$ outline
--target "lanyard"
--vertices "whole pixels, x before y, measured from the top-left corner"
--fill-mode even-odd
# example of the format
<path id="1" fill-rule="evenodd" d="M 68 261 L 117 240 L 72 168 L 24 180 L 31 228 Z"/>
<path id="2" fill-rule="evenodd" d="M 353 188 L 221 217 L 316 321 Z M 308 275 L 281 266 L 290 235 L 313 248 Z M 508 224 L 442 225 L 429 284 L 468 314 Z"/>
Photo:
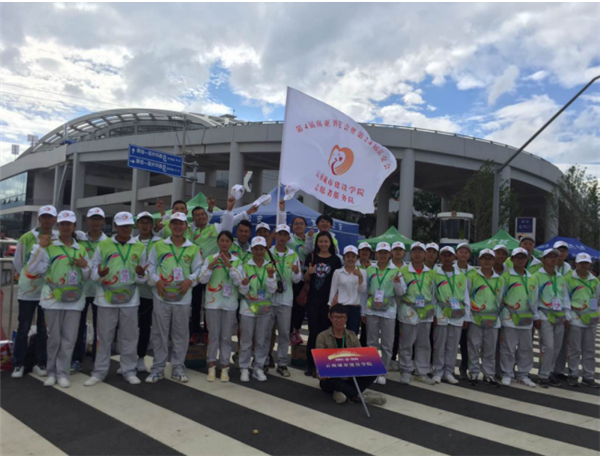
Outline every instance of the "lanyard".
<path id="1" fill-rule="evenodd" d="M 265 282 L 266 268 L 263 264 L 262 270 L 262 274 L 259 278 L 257 267 L 255 266 L 253 266 L 253 268 L 256 274 L 256 276 L 259 281 L 259 283 L 262 290 Z"/>
<path id="2" fill-rule="evenodd" d="M 71 258 L 67 251 L 63 245 L 60 245 L 60 247 L 63 251 L 69 260 L 72 265 L 76 260 L 77 251 L 74 251 L 74 256 Z"/>
<path id="3" fill-rule="evenodd" d="M 520 280 L 526 289 L 527 290 L 525 290 L 529 297 L 528 279 L 527 277 L 527 273 L 525 270 L 525 274 L 522 276 L 520 276 L 517 272 L 517 276 L 518 274 Z"/>
<path id="4" fill-rule="evenodd" d="M 173 244 L 169 244 L 171 250 L 175 259 L 177 266 L 179 266 L 180 261 L 182 257 L 185 252 L 186 248 L 182 247 L 179 257 L 177 257 Z"/>
<path id="5" fill-rule="evenodd" d="M 491 291 L 495 293 L 495 288 L 491 286 L 484 274 L 482 272 L 481 276 L 486 284 L 490 289 Z M 496 283 L 497 285 L 497 280 Z"/>
<path id="6" fill-rule="evenodd" d="M 382 277 L 380 277 L 379 272 L 379 268 L 377 268 L 376 273 L 377 278 L 379 285 L 380 290 L 384 281 L 390 270 L 389 268 L 386 268 L 386 270 Z"/>
<path id="7" fill-rule="evenodd" d="M 452 273 L 454 274 L 452 276 L 448 276 L 448 275 L 444 270 L 444 273 L 446 277 L 448 280 L 449 285 L 451 289 L 452 294 L 454 297 L 455 291 L 455 282 L 456 274 Z"/>
<path id="8" fill-rule="evenodd" d="M 128 248 L 127 253 L 124 257 L 119 245 L 120 244 L 115 244 L 116 247 L 118 251 L 120 257 L 122 261 L 124 266 L 127 266 L 127 261 L 129 257 L 130 252 L 132 247 L 132 244 L 128 244 Z"/>
<path id="9" fill-rule="evenodd" d="M 417 277 L 421 277 L 421 274 L 423 274 L 423 276 L 420 281 L 416 279 L 415 278 L 415 282 L 416 282 L 421 296 L 423 295 L 422 288 L 423 290 L 423 285 L 425 277 L 424 275 L 425 271 L 423 270 L 422 269 L 421 273 L 413 273 L 413 276 L 417 278 Z"/>
<path id="10" fill-rule="evenodd" d="M 557 276 L 556 271 L 553 277 L 551 275 L 550 280 L 551 281 L 554 294 L 554 297 L 558 297 L 557 278 Z"/>
<path id="11" fill-rule="evenodd" d="M 345 330 L 344 333 L 342 340 L 342 346 L 341 348 L 344 349 L 345 347 Z M 340 348 L 337 344 L 338 344 L 337 339 L 336 340 L 336 348 Z"/>
<path id="12" fill-rule="evenodd" d="M 582 280 L 578 278 L 577 280 L 587 287 L 588 288 L 591 294 L 591 296 L 594 296 L 594 291 L 591 285 L 590 285 L 585 281 Z"/>
<path id="13" fill-rule="evenodd" d="M 275 264 L 277 271 L 280 274 L 281 280 L 284 280 L 285 262 L 286 257 L 287 259 L 287 253 L 280 257 L 276 249 L 275 252 L 277 255 L 277 260 Z M 281 271 L 278 266 L 281 262 L 282 267 Z"/>

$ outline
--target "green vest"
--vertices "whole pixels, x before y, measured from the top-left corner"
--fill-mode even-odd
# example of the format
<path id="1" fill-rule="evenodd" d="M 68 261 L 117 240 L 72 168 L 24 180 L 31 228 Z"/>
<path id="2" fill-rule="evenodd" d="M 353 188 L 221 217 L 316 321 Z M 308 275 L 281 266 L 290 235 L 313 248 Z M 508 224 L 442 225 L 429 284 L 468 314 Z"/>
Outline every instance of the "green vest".
<path id="1" fill-rule="evenodd" d="M 197 228 L 192 234 L 190 241 L 199 247 L 200 253 L 203 259 L 208 256 L 216 254 L 218 251 L 217 238 L 219 233 L 214 224 L 208 224 L 204 229 Z"/>
<path id="2" fill-rule="evenodd" d="M 163 229 L 163 233 L 162 235 L 163 239 L 165 239 L 169 238 L 172 234 L 172 232 L 170 228 L 169 222 L 168 220 Z M 187 228 L 184 234 L 184 238 L 193 242 L 193 230 L 192 230 L 190 225 L 188 224 Z"/>
<path id="3" fill-rule="evenodd" d="M 555 273 L 554 277 L 550 277 L 543 269 L 534 274 L 538 284 L 538 310 L 544 313 L 548 320 L 552 324 L 559 323 L 563 323 L 565 319 L 564 298 L 564 293 L 566 285 L 566 281 L 564 276 L 559 276 Z M 556 297 L 560 302 L 560 310 L 553 308 L 553 301 Z"/>
<path id="4" fill-rule="evenodd" d="M 266 268 L 266 266 L 271 263 L 265 260 L 261 268 L 260 267 L 246 263 L 243 266 L 245 276 L 249 278 L 249 290 L 245 298 L 248 307 L 251 312 L 258 316 L 270 313 L 272 304 L 271 300 L 272 296 L 267 290 L 267 282 L 268 274 Z"/>
<path id="5" fill-rule="evenodd" d="M 383 312 L 396 306 L 393 278 L 397 276 L 400 271 L 396 268 L 392 269 L 389 266 L 382 272 L 376 264 L 367 268 L 367 290 L 369 296 L 367 300 L 367 308 L 374 311 Z M 376 302 L 375 297 L 377 290 L 383 290 L 383 298 L 382 302 Z"/>
<path id="6" fill-rule="evenodd" d="M 290 247 L 295 251 L 299 258 L 302 266 L 306 259 L 306 255 L 304 250 L 305 242 L 306 241 L 293 234 L 289 243 Z"/>
<path id="7" fill-rule="evenodd" d="M 79 244 L 84 246 L 87 252 L 87 254 L 90 259 L 94 256 L 97 245 L 101 242 L 100 240 L 92 241 L 88 239 L 88 240 L 77 241 Z M 96 293 L 97 283 L 90 279 L 84 284 L 84 292 L 87 297 L 95 297 Z"/>
<path id="8" fill-rule="evenodd" d="M 522 277 L 518 275 L 513 275 L 508 271 L 502 275 L 505 284 L 505 288 L 503 300 L 510 314 L 514 324 L 518 327 L 528 326 L 533 323 L 533 312 L 531 306 L 534 296 L 537 281 L 534 276 L 529 277 Z"/>
<path id="9" fill-rule="evenodd" d="M 178 247 L 173 244 L 166 244 L 164 240 L 155 243 L 153 248 L 155 249 L 157 262 L 156 272 L 165 284 L 165 294 L 163 298 L 166 302 L 177 302 L 184 298 L 179 292 L 178 285 L 184 282 L 192 272 L 192 266 L 195 258 L 199 252 L 198 246 L 193 244 L 186 247 Z M 173 273 L 176 267 L 182 268 L 183 276 L 183 281 L 175 281 Z"/>
<path id="10" fill-rule="evenodd" d="M 246 263 L 250 259 L 252 258 L 252 253 L 249 249 L 249 251 L 244 251 L 239 245 L 234 242 L 231 247 L 230 252 L 234 254 L 239 258 L 242 263 Z"/>
<path id="11" fill-rule="evenodd" d="M 443 310 L 444 315 L 449 319 L 458 319 L 465 316 L 465 310 L 464 306 L 465 292 L 467 288 L 467 278 L 463 273 L 455 274 L 453 270 L 453 276 L 449 276 L 440 269 L 439 271 L 434 271 L 435 291 L 438 303 Z M 452 302 L 457 300 L 453 308 Z"/>
<path id="12" fill-rule="evenodd" d="M 87 254 L 86 249 L 83 245 L 79 245 L 79 249 L 62 245 L 58 246 L 52 244 L 45 249 L 49 257 L 49 267 L 45 275 L 46 286 L 49 288 L 50 293 L 48 297 L 62 303 L 75 303 L 80 301 L 83 293 L 84 281 L 81 269 L 76 266 L 72 263 L 80 257 L 86 258 Z M 76 278 L 76 283 L 69 283 L 70 275 L 74 274 Z"/>
<path id="13" fill-rule="evenodd" d="M 32 249 L 38 242 L 32 231 L 29 231 L 22 236 L 19 240 L 22 246 L 22 269 L 20 273 L 18 285 L 19 285 L 19 298 L 30 296 L 33 299 L 38 300 L 41 292 L 41 289 L 44 284 L 44 280 L 43 275 L 30 274 L 27 270 L 27 264 L 30 258 Z"/>
<path id="14" fill-rule="evenodd" d="M 136 275 L 135 268 L 140 265 L 143 252 L 145 248 L 143 244 L 139 242 L 123 244 L 116 243 L 110 238 L 98 243 L 98 248 L 101 255 L 101 267 L 105 268 L 108 267 L 109 271 L 107 275 L 101 279 L 101 284 L 106 302 L 110 304 L 127 304 L 133 299 L 136 289 L 135 277 Z M 128 270 L 128 281 L 123 277 L 121 271 Z"/>
<path id="15" fill-rule="evenodd" d="M 278 297 L 277 303 L 293 303 L 292 269 L 292 267 L 298 260 L 298 255 L 294 252 L 290 254 L 287 252 L 281 257 L 274 246 L 273 251 L 269 250 L 276 263 L 275 267 L 278 277 L 283 282 L 285 291 L 281 294 Z M 299 270 L 301 266 L 299 263 Z"/>
<path id="16" fill-rule="evenodd" d="M 575 278 L 573 272 L 567 276 L 566 281 L 568 287 L 572 310 L 578 315 L 584 325 L 588 326 L 599 323 L 600 315 L 598 309 L 594 310 L 591 309 L 591 300 L 596 298 L 596 291 L 600 282 L 598 278 L 595 277 L 591 280 L 583 280 L 579 278 Z"/>
<path id="17" fill-rule="evenodd" d="M 503 281 L 501 277 L 492 278 L 488 279 L 481 276 L 476 269 L 468 272 L 468 277 L 472 285 L 470 293 L 470 299 L 472 315 L 472 319 L 475 324 L 487 328 L 491 328 L 495 326 L 498 317 L 500 300 L 502 299 L 501 292 Z"/>
<path id="18" fill-rule="evenodd" d="M 407 288 L 406 292 L 402 297 L 402 302 L 408 306 L 416 308 L 418 316 L 422 320 L 433 317 L 435 313 L 435 308 L 432 302 L 431 286 L 433 282 L 433 277 L 434 271 L 430 270 L 424 271 L 420 274 L 414 273 L 409 271 L 410 263 L 400 269 Z M 417 300 L 419 296 L 423 297 L 425 302 L 423 306 L 418 305 Z"/>
<path id="19" fill-rule="evenodd" d="M 212 304 L 221 305 L 228 310 L 236 310 L 239 303 L 239 298 L 238 287 L 234 285 L 231 279 L 229 271 L 225 267 L 222 261 L 219 261 L 212 270 L 212 274 L 210 279 L 206 286 L 205 305 L 210 307 Z M 232 256 L 231 267 L 236 269 L 243 263 L 238 259 L 234 260 Z M 227 284 L 230 288 L 230 293 L 229 297 L 224 297 L 223 292 Z M 216 254 L 209 256 L 206 260 L 207 264 L 211 264 Z"/>

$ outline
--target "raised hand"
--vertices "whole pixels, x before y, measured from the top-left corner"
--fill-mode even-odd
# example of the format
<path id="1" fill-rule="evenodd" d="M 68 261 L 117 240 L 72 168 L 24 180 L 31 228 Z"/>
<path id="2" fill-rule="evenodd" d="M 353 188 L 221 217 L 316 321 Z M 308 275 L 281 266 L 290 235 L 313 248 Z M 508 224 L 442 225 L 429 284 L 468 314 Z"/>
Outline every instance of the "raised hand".
<path id="1" fill-rule="evenodd" d="M 254 205 L 252 206 L 246 210 L 247 215 L 251 215 L 257 212 L 259 208 L 259 206 L 254 206 Z"/>
<path id="2" fill-rule="evenodd" d="M 279 201 L 279 210 L 283 212 L 285 212 L 285 199 L 284 201 L 283 199 Z"/>
<path id="3" fill-rule="evenodd" d="M 163 200 L 157 199 L 156 204 L 156 209 L 160 212 L 161 216 L 164 216 L 165 212 L 164 207 L 165 209 L 165 204 Z"/>
<path id="4" fill-rule="evenodd" d="M 316 270 L 312 263 L 311 264 L 310 262 L 309 267 L 307 271 L 309 275 L 315 274 Z"/>
<path id="5" fill-rule="evenodd" d="M 213 210 L 216 205 L 216 200 L 213 196 L 212 193 L 207 199 L 208 210 L 209 212 L 213 212 Z"/>
<path id="6" fill-rule="evenodd" d="M 314 235 L 314 227 L 311 227 L 311 228 L 307 234 L 310 238 L 311 237 Z"/>
<path id="7" fill-rule="evenodd" d="M 241 284 L 245 286 L 249 285 L 250 281 L 249 277 L 246 276 L 242 281 Z"/>
<path id="8" fill-rule="evenodd" d="M 273 278 L 275 272 L 275 268 L 270 264 L 268 264 L 266 268 L 267 272 L 269 278 Z"/>
<path id="9" fill-rule="evenodd" d="M 80 255 L 79 258 L 74 261 L 75 266 L 76 266 L 82 269 L 86 268 L 88 263 L 87 262 L 83 257 L 84 256 Z"/>
<path id="10" fill-rule="evenodd" d="M 293 264 L 292 267 L 292 271 L 294 274 L 298 274 L 299 272 L 299 268 L 297 264 Z"/>
<path id="11" fill-rule="evenodd" d="M 110 269 L 107 267 L 102 267 L 99 263 L 98 268 L 98 273 L 100 277 L 104 277 L 108 274 Z"/>
<path id="12" fill-rule="evenodd" d="M 361 271 L 358 266 L 355 266 L 355 267 L 351 273 L 359 278 L 363 276 L 362 275 Z"/>
<path id="13" fill-rule="evenodd" d="M 148 268 L 149 264 L 144 267 L 140 266 L 142 265 L 137 265 L 135 269 L 136 274 L 141 277 L 143 277 L 145 274 L 146 269 Z"/>
<path id="14" fill-rule="evenodd" d="M 401 281 L 402 276 L 399 274 L 397 275 L 391 280 L 395 283 L 400 283 Z"/>
<path id="15" fill-rule="evenodd" d="M 234 197 L 232 196 L 230 196 L 227 201 L 227 211 L 232 211 L 234 207 L 236 201 Z"/>

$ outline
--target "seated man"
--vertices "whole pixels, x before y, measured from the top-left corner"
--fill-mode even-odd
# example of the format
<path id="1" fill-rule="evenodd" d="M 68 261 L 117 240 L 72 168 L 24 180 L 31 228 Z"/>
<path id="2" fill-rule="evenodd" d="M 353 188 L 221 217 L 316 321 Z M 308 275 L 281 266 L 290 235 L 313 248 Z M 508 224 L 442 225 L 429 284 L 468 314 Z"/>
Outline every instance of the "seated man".
<path id="1" fill-rule="evenodd" d="M 330 307 L 329 314 L 329 318 L 332 324 L 332 327 L 320 333 L 317 338 L 316 349 L 352 348 L 361 346 L 359 340 L 354 332 L 345 328 L 347 320 L 347 310 L 345 306 L 341 304 L 337 304 Z M 359 402 L 360 400 L 354 381 L 350 378 L 320 378 L 320 386 L 322 390 L 328 393 L 333 393 L 333 397 L 336 403 L 341 404 L 347 401 L 354 402 Z M 366 403 L 377 405 L 382 405 L 386 403 L 386 398 L 379 394 L 371 392 L 365 392 L 366 388 L 372 384 L 376 378 L 374 375 L 369 377 L 357 377 L 356 379 Z"/>

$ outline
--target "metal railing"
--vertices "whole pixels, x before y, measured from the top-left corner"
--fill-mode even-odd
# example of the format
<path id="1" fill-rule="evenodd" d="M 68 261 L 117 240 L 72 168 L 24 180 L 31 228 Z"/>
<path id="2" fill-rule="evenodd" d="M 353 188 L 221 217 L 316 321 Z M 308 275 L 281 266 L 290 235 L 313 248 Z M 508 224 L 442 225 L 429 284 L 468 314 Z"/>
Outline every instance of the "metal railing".
<path id="1" fill-rule="evenodd" d="M 5 267 L 6 263 L 10 265 L 10 280 L 8 283 L 10 286 L 10 294 L 9 311 L 7 331 L 7 337 L 11 338 L 12 328 L 13 307 L 14 303 L 14 292 L 15 286 L 14 282 L 15 276 L 15 269 L 13 263 L 14 258 L 10 257 L 9 258 L 3 257 L 0 260 L 0 282 L 3 280 L 4 276 Z M 9 245 L 15 245 L 19 242 L 16 240 L 0 240 L 0 245 L 4 244 Z M 2 315 L 0 315 L 0 320 L 2 320 Z M 3 308 L 2 311 L 3 314 Z"/>

